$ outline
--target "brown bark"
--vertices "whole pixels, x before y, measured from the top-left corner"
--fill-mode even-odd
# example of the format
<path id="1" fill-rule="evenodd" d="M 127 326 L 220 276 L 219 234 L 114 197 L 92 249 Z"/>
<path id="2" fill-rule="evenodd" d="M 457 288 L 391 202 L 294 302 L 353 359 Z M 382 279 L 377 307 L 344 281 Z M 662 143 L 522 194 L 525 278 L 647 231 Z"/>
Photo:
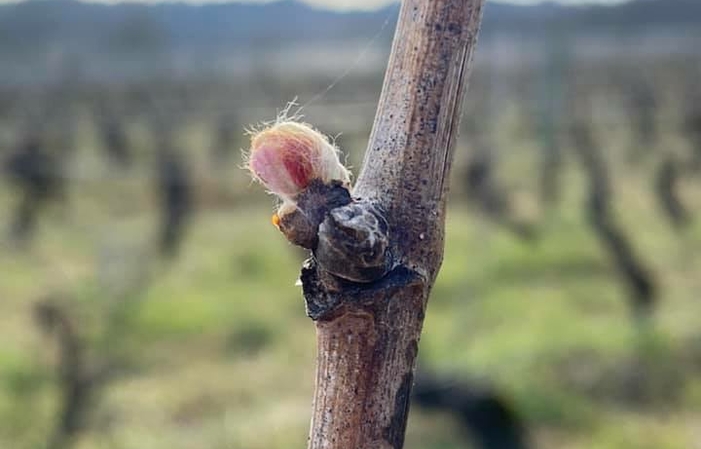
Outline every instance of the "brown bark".
<path id="1" fill-rule="evenodd" d="M 405 0 L 402 6 L 376 117 L 362 169 L 353 193 L 353 202 L 330 212 L 318 228 L 318 246 L 313 248 L 315 256 L 303 269 L 302 279 L 308 314 L 316 321 L 318 344 L 317 377 L 309 444 L 309 449 L 400 449 L 403 445 L 415 363 L 427 299 L 443 258 L 445 208 L 452 154 L 458 128 L 462 100 L 481 18 L 483 0 Z"/>

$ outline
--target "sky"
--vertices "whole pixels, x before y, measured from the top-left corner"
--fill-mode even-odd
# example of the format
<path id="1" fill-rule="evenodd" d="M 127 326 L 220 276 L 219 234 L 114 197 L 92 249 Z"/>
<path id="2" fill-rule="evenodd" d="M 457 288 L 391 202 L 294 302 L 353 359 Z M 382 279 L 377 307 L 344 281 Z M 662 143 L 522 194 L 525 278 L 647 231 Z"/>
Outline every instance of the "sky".
<path id="1" fill-rule="evenodd" d="M 379 8 L 394 2 L 396 0 L 299 0 L 311 5 L 328 9 L 347 10 L 367 10 Z M 161 1 L 180 1 L 188 3 L 199 4 L 217 2 L 219 3 L 227 1 L 244 1 L 250 3 L 257 3 L 268 2 L 272 0 L 82 0 L 86 1 L 104 3 L 116 3 L 124 1 L 147 3 L 155 3 Z M 620 3 L 627 0 L 554 0 L 555 2 L 568 5 L 589 4 L 595 3 L 602 4 L 609 4 Z M 525 5 L 539 3 L 544 0 L 494 0 L 503 3 L 509 3 Z M 0 0 L 0 3 L 14 3 L 22 0 Z"/>

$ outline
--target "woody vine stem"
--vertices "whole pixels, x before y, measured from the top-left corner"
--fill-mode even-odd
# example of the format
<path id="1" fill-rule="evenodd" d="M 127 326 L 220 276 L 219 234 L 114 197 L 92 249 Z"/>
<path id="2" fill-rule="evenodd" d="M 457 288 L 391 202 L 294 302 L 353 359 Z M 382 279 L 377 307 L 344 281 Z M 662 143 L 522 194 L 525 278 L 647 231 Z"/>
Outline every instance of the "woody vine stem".
<path id="1" fill-rule="evenodd" d="M 315 388 L 309 444 L 309 449 L 401 449 L 403 445 L 415 364 L 427 300 L 443 258 L 446 201 L 453 150 L 459 125 L 461 105 L 479 29 L 484 0 L 405 0 L 402 5 L 376 116 L 358 181 L 352 189 L 348 171 L 340 164 L 335 146 L 323 135 L 307 125 L 282 117 L 269 127 L 253 134 L 248 164 L 254 176 L 283 201 L 273 221 L 290 241 L 312 251 L 312 256 L 304 265 L 301 277 L 307 312 L 316 325 L 318 350 Z"/>

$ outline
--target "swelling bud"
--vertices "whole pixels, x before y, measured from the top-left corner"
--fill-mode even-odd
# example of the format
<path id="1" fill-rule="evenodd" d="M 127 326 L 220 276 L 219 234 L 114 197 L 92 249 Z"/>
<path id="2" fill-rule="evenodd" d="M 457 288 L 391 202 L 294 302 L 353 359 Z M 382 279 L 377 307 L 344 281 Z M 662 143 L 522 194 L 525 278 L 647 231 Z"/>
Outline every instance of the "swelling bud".
<path id="1" fill-rule="evenodd" d="M 304 123 L 285 120 L 276 123 L 252 134 L 247 166 L 253 177 L 266 187 L 269 191 L 282 199 L 284 203 L 296 204 L 298 195 L 310 186 L 313 180 L 327 185 L 334 181 L 340 182 L 345 188 L 350 186 L 350 173 L 340 162 L 337 149 L 326 136 Z"/>

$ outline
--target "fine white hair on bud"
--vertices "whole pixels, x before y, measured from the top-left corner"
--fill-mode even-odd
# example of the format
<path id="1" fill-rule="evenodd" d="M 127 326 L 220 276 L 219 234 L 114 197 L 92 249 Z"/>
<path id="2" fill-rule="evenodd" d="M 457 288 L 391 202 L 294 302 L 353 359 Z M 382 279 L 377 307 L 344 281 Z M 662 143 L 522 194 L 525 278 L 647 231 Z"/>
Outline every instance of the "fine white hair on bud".
<path id="1" fill-rule="evenodd" d="M 295 203 L 295 198 L 315 180 L 319 180 L 326 184 L 337 180 L 349 188 L 350 182 L 350 172 L 339 160 L 339 151 L 327 137 L 307 124 L 283 117 L 271 125 L 251 133 L 251 145 L 248 155 L 247 166 L 253 177 L 264 185 L 268 190 L 281 198 L 284 203 Z"/>

